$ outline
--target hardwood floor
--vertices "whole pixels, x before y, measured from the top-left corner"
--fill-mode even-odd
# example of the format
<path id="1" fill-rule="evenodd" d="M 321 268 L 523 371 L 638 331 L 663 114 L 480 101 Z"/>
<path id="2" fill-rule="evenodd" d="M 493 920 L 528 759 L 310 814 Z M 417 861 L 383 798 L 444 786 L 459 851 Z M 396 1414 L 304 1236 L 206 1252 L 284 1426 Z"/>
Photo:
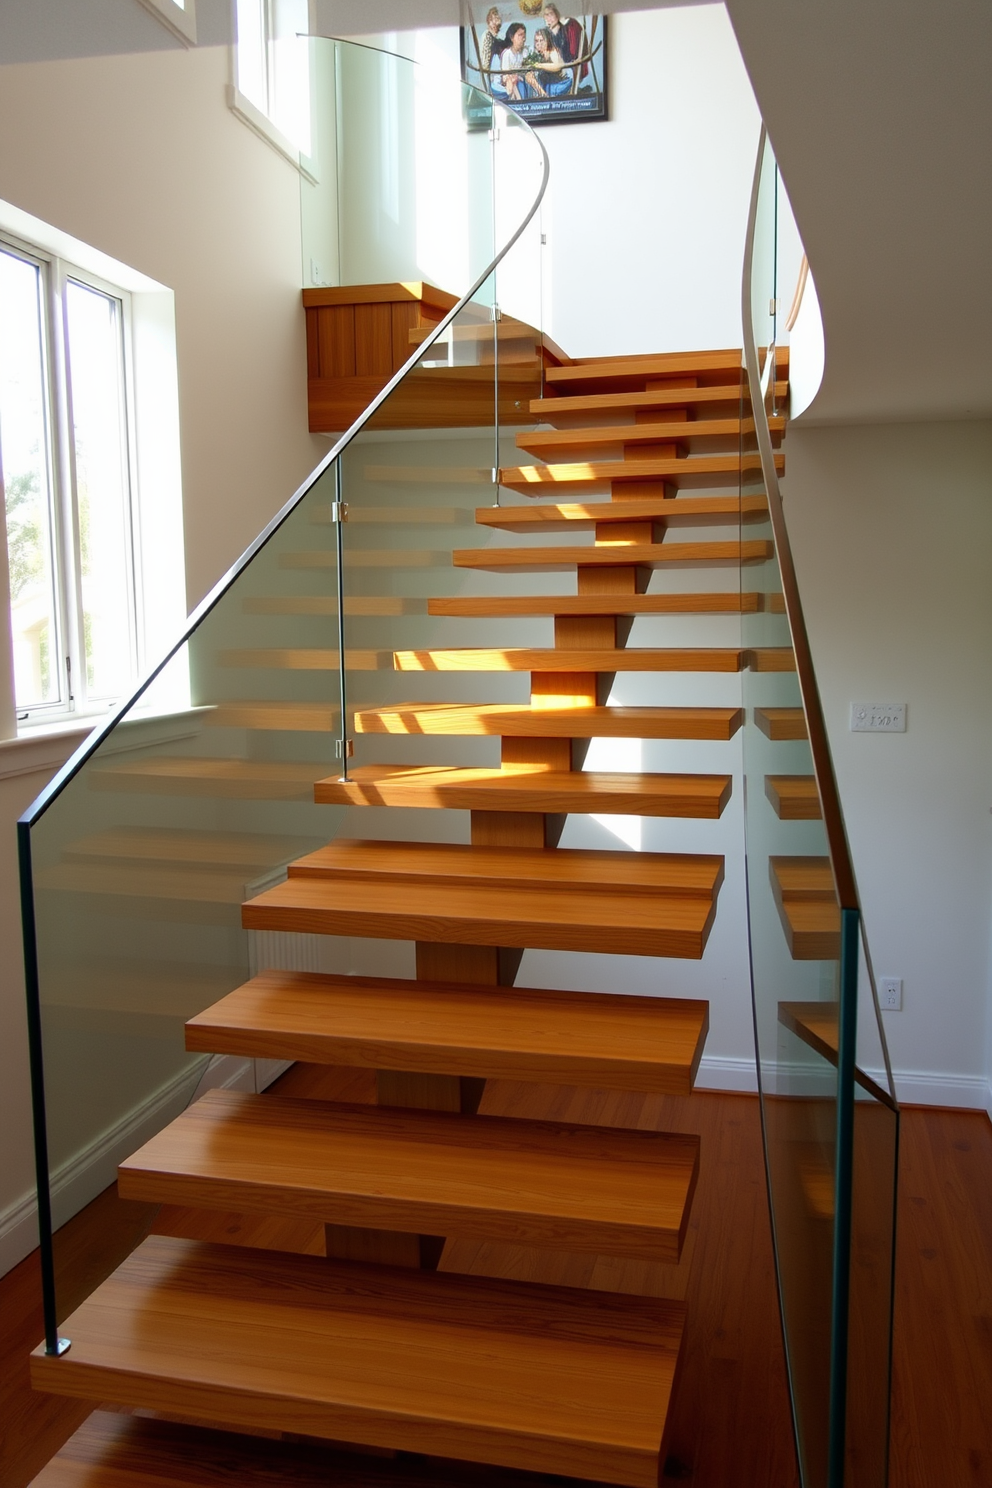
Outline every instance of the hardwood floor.
<path id="1" fill-rule="evenodd" d="M 992 1123 L 983 1113 L 914 1109 L 903 1113 L 895 1322 L 892 1488 L 986 1488 L 992 1481 Z"/>
<path id="2" fill-rule="evenodd" d="M 534 1116 L 698 1133 L 704 1157 L 684 1259 L 676 1268 L 593 1256 L 555 1257 L 553 1280 L 596 1288 L 657 1290 L 657 1294 L 686 1298 L 692 1322 L 682 1380 L 673 1416 L 665 1481 L 700 1488 L 796 1488 L 771 1256 L 756 1100 L 750 1097 L 699 1092 L 686 1099 L 490 1081 L 481 1110 L 490 1114 Z M 978 1488 L 992 1481 L 992 1123 L 981 1113 L 910 1109 L 903 1116 L 896 1306 L 892 1488 Z M 31 1393 L 26 1358 L 41 1334 L 36 1253 L 0 1280 L 0 1481 L 4 1488 L 25 1488 L 89 1410 L 86 1404 Z M 109 1189 L 59 1232 L 58 1263 L 67 1302 L 74 1306 L 147 1232 L 155 1217 L 151 1206 L 123 1202 Z M 450 1241 L 440 1265 L 447 1270 L 537 1278 L 550 1263 L 526 1248 Z M 363 1100 L 365 1072 L 342 1072 L 338 1080 L 325 1068 L 310 1082 L 314 1096 Z M 211 1238 L 270 1246 L 276 1237 L 227 1214 Z M 319 1248 L 318 1234 L 288 1232 L 277 1243 L 313 1253 Z M 155 1230 L 186 1233 L 182 1211 L 161 1212 Z M 297 1065 L 282 1093 L 307 1094 L 308 1071 Z M 518 1476 L 505 1473 L 505 1488 Z"/>

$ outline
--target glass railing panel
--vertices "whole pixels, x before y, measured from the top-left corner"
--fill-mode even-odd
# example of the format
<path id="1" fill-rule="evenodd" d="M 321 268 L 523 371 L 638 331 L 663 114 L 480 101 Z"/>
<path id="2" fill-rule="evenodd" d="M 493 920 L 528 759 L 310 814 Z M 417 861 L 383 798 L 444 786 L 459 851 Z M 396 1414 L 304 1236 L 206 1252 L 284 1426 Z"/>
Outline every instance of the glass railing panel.
<path id="1" fill-rule="evenodd" d="M 350 942 L 333 937 L 242 929 L 242 901 L 282 881 L 292 860 L 347 830 L 366 831 L 340 803 L 315 804 L 314 783 L 343 775 L 353 740 L 365 747 L 362 707 L 404 700 L 412 672 L 394 670 L 393 651 L 430 649 L 440 634 L 428 597 L 457 595 L 463 588 L 453 549 L 493 540 L 492 530 L 476 537 L 476 507 L 492 508 L 498 492 L 499 429 L 531 418 L 529 403 L 540 392 L 541 333 L 521 320 L 500 321 L 495 308 L 492 103 L 457 85 L 452 127 L 463 141 L 468 203 L 479 192 L 478 219 L 465 223 L 451 208 L 447 228 L 467 244 L 465 263 L 484 265 L 451 321 L 409 335 L 411 366 L 396 373 L 384 392 L 200 608 L 175 652 L 37 800 L 19 825 L 37 1143 L 46 1339 L 53 1348 L 70 1300 L 53 1281 L 60 1269 L 51 1231 L 114 1180 L 117 1164 L 213 1082 L 258 1088 L 276 1073 L 261 1062 L 216 1062 L 186 1052 L 183 1023 L 261 969 L 354 971 Z M 546 179 L 546 156 L 531 135 L 533 199 L 519 203 L 522 219 L 535 210 Z M 90 1257 L 94 1281 L 120 1258 L 120 1240 L 108 1231 Z M 495 694 L 515 699 L 526 679 L 506 674 L 494 681 Z M 472 738 L 463 745 L 468 757 L 490 757 L 493 740 Z M 516 640 L 521 623 L 509 620 L 500 634 Z M 396 98 L 409 100 L 402 65 Z M 433 696 L 430 678 L 413 678 Z M 456 675 L 449 695 L 464 695 Z"/>
<path id="2" fill-rule="evenodd" d="M 338 769 L 334 746 L 339 733 L 337 560 L 334 529 L 318 517 L 328 505 L 326 476 L 301 500 L 222 594 L 150 689 L 161 701 L 186 693 L 187 706 L 157 713 L 140 698 L 120 716 L 35 822 L 30 833 L 45 1083 L 45 1111 L 54 1223 L 59 1224 L 114 1180 L 117 1162 L 178 1114 L 204 1080 L 239 1077 L 253 1089 L 254 1069 L 208 1071 L 209 1057 L 185 1052 L 183 1023 L 266 965 L 307 968 L 305 937 L 251 936 L 241 926 L 241 901 L 284 878 L 288 862 L 333 836 L 336 812 L 313 804 L 314 781 Z"/>
<path id="3" fill-rule="evenodd" d="M 770 556 L 743 572 L 746 590 L 756 590 L 756 602 L 744 615 L 745 642 L 751 649 L 751 666 L 745 677 L 744 769 L 749 931 L 756 1040 L 773 1234 L 801 1478 L 805 1488 L 882 1488 L 887 1480 L 889 1373 L 898 1120 L 854 877 L 779 493 L 781 417 L 789 359 L 778 342 L 779 265 L 795 259 L 794 228 L 771 151 L 763 149 L 756 173 L 744 291 L 747 376 L 742 397 L 742 538 L 765 538 Z"/>
<path id="4" fill-rule="evenodd" d="M 822 1020 L 837 1020 L 840 927 L 827 844 L 819 814 L 811 757 L 763 481 L 752 438 L 745 434 L 743 456 L 747 469 L 742 484 L 742 542 L 765 544 L 768 558 L 742 566 L 742 587 L 752 608 L 742 614 L 742 632 L 752 663 L 743 676 L 745 723 L 743 731 L 748 905 L 756 1041 L 761 1085 L 769 1189 L 796 1428 L 806 1488 L 827 1484 L 814 1465 L 826 1463 L 829 1426 L 829 1384 L 837 1082 L 836 1065 L 822 1049 Z M 744 421 L 753 416 L 748 400 L 744 400 Z"/>
<path id="5" fill-rule="evenodd" d="M 472 88 L 403 57 L 360 45 L 311 37 L 311 65 L 315 146 L 301 179 L 303 284 L 372 284 L 425 280 L 459 297 L 484 273 L 494 258 L 493 101 Z M 512 222 L 516 228 L 541 186 L 538 180 L 525 207 Z"/>
<path id="6" fill-rule="evenodd" d="M 501 534 L 476 525 L 477 509 L 493 509 L 496 499 L 497 400 L 513 391 L 512 371 L 503 365 L 502 350 L 509 343 L 511 359 L 522 329 L 505 322 L 517 339 L 503 343 L 503 322 L 493 320 L 494 284 L 489 280 L 433 344 L 341 458 L 341 484 L 348 517 L 342 528 L 347 715 L 352 748 L 347 774 L 369 800 L 377 799 L 376 781 L 368 776 L 379 767 L 499 765 L 498 739 L 458 732 L 437 732 L 442 723 L 425 715 L 424 706 L 526 700 L 526 677 L 445 670 L 438 649 L 459 645 L 521 643 L 525 622 L 447 616 L 443 602 L 486 590 L 489 576 L 455 564 Z M 459 816 L 446 812 L 356 805 L 342 828 L 348 837 L 385 836 L 397 839 L 444 838 L 459 829 Z M 354 969 L 413 975 L 412 946 L 354 942 Z M 420 426 L 411 426 L 414 406 L 420 410 Z"/>

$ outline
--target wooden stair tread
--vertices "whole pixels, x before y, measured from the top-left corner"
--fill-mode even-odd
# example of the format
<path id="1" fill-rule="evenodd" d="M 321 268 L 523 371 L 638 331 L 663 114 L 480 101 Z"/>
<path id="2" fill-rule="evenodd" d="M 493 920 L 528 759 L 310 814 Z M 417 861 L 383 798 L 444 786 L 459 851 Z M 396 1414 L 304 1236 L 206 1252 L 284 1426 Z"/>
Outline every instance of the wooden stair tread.
<path id="1" fill-rule="evenodd" d="M 243 901 L 247 874 L 224 870 L 210 871 L 171 864 L 159 865 L 140 863 L 130 865 L 74 862 L 57 864 L 38 870 L 35 876 L 37 888 L 52 892 L 68 892 L 142 899 L 149 898 L 192 904 L 237 906 Z"/>
<path id="2" fill-rule="evenodd" d="M 500 485 L 532 494 L 539 488 L 547 489 L 567 485 L 574 488 L 599 489 L 611 483 L 654 480 L 680 486 L 692 483 L 698 485 L 737 484 L 741 473 L 761 471 L 758 454 L 725 453 L 716 455 L 601 461 L 586 461 L 499 468 Z M 784 472 L 784 456 L 777 452 L 774 457 L 777 471 Z"/>
<path id="3" fill-rule="evenodd" d="M 602 523 L 625 523 L 641 520 L 662 521 L 667 525 L 735 524 L 742 516 L 745 521 L 762 519 L 768 515 L 766 497 L 756 496 L 725 496 L 632 498 L 621 501 L 600 500 L 578 503 L 552 503 L 537 505 L 493 506 L 476 509 L 476 524 L 502 530 L 519 532 L 592 528 Z"/>
<path id="4" fill-rule="evenodd" d="M 692 1087 L 708 1028 L 708 1006 L 700 1001 L 554 991 L 266 970 L 192 1019 L 186 1025 L 186 1047 L 193 1052 L 221 1053 L 319 1063 L 567 1084 L 686 1095 Z"/>
<path id="5" fill-rule="evenodd" d="M 378 881 L 341 877 L 293 877 L 252 899 L 242 907 L 243 928 L 461 944 L 592 951 L 619 954 L 673 956 L 695 959 L 702 955 L 715 912 L 716 898 L 683 894 L 666 895 L 550 884 L 509 887 L 474 883 L 446 885 L 442 894 L 432 880 Z"/>
<path id="6" fill-rule="evenodd" d="M 429 615 L 468 617 L 554 615 L 617 615 L 711 613 L 754 613 L 760 611 L 763 596 L 755 592 L 728 591 L 715 593 L 659 593 L 639 595 L 583 595 L 537 596 L 508 595 L 439 597 L 430 599 L 427 607 Z"/>
<path id="7" fill-rule="evenodd" d="M 216 704 L 204 710 L 203 722 L 210 726 L 293 732 L 330 732 L 338 727 L 340 711 L 335 702 L 327 702 L 243 700 Z"/>
<path id="8" fill-rule="evenodd" d="M 796 960 L 838 960 L 840 953 L 840 911 L 829 858 L 824 856 L 772 856 L 769 861 L 771 885 L 790 952 Z"/>
<path id="9" fill-rule="evenodd" d="M 312 1436 L 409 1449 L 505 1466 L 571 1473 L 638 1488 L 655 1488 L 667 1410 L 682 1348 L 683 1305 L 657 1299 L 400 1270 L 150 1237 L 63 1324 L 73 1347 L 59 1359 L 36 1351 L 31 1360 L 32 1384 L 42 1391 Z"/>
<path id="10" fill-rule="evenodd" d="M 741 725 L 743 716 L 740 708 L 593 707 L 583 708 L 536 708 L 507 704 L 468 704 L 411 702 L 376 708 L 359 708 L 354 715 L 355 732 L 364 734 L 427 735 L 594 738 L 598 737 L 730 739 Z"/>
<path id="11" fill-rule="evenodd" d="M 777 895 L 784 900 L 822 900 L 836 905 L 837 901 L 834 877 L 828 856 L 785 856 L 771 856 L 769 861 L 772 884 Z"/>
<path id="12" fill-rule="evenodd" d="M 355 1106 L 304 1099 L 214 1091 L 205 1095 L 120 1165 L 118 1184 L 122 1198 L 219 1210 L 292 1214 L 328 1223 L 484 1239 L 678 1263 L 698 1171 L 698 1137 L 380 1106 Z"/>
<path id="13" fill-rule="evenodd" d="M 795 654 L 791 645 L 781 647 L 753 647 L 749 653 L 751 670 L 761 672 L 796 672 Z"/>
<path id="14" fill-rule="evenodd" d="M 243 1434 L 110 1411 L 95 1410 L 33 1481 L 30 1488 L 547 1488 L 548 1478 L 541 1474 L 398 1456 L 387 1451 L 349 1450 L 327 1443 L 265 1438 L 246 1428 Z M 557 1479 L 558 1488 L 589 1488 L 587 1483 L 573 1479 Z"/>
<path id="15" fill-rule="evenodd" d="M 354 1453 L 336 1452 L 327 1445 L 270 1439 L 100 1410 L 93 1412 L 31 1484 L 31 1488 L 330 1488 L 406 1488 L 462 1488 L 477 1488 L 471 1468 L 459 1478 L 430 1475 Z"/>
<path id="16" fill-rule="evenodd" d="M 836 1001 L 814 1002 L 786 1002 L 778 1004 L 779 1021 L 830 1064 L 836 1066 L 838 1058 L 839 1034 L 839 1009 Z M 891 1095 L 865 1072 L 856 1066 L 854 1080 L 875 1099 L 892 1108 L 893 1104 Z"/>
<path id="17" fill-rule="evenodd" d="M 292 594 L 288 595 L 246 597 L 243 602 L 244 613 L 253 614 L 338 615 L 337 595 Z M 344 615 L 361 616 L 395 617 L 423 612 L 424 601 L 418 597 L 389 596 L 345 596 Z"/>
<path id="18" fill-rule="evenodd" d="M 804 740 L 808 738 L 804 710 L 800 707 L 758 707 L 753 711 L 756 724 L 771 740 Z"/>
<path id="19" fill-rule="evenodd" d="M 759 562 L 772 556 L 775 547 L 768 539 L 746 540 L 608 544 L 581 546 L 561 546 L 466 549 L 454 550 L 450 558 L 454 567 L 509 572 L 548 572 L 576 567 L 614 567 L 627 565 L 654 568 L 683 564 Z"/>
<path id="20" fill-rule="evenodd" d="M 290 877 L 328 877 L 339 873 L 352 878 L 415 880 L 436 885 L 465 883 L 513 888 L 525 883 L 540 887 L 583 890 L 712 897 L 723 881 L 724 861 L 720 855 L 614 851 L 563 848 L 549 849 L 339 838 L 290 864 Z"/>
<path id="21" fill-rule="evenodd" d="M 768 775 L 765 779 L 766 794 L 778 816 L 784 820 L 812 820 L 821 818 L 819 795 L 814 775 Z"/>
<path id="22" fill-rule="evenodd" d="M 177 755 L 131 761 L 90 770 L 86 778 L 90 788 L 112 791 L 254 799 L 310 800 L 312 784 L 327 772 L 327 762 L 268 761 Z"/>
<path id="23" fill-rule="evenodd" d="M 645 380 L 690 375 L 703 375 L 739 385 L 742 369 L 742 353 L 738 348 L 716 351 L 685 353 L 668 353 L 640 356 L 583 359 L 565 366 L 546 368 L 545 382 L 562 390 L 579 390 L 599 386 L 612 390 L 644 385 Z"/>
<path id="24" fill-rule="evenodd" d="M 742 430 L 740 417 L 701 417 L 690 420 L 675 420 L 618 425 L 609 424 L 571 430 L 536 430 L 516 434 L 517 447 L 542 459 L 575 449 L 577 458 L 581 458 L 584 451 L 604 446 L 674 442 L 685 444 L 702 439 L 738 441 Z M 780 435 L 785 425 L 784 417 L 769 418 L 769 427 L 773 435 Z M 754 419 L 745 419 L 743 426 L 744 433 L 754 434 Z"/>
<path id="25" fill-rule="evenodd" d="M 725 403 L 729 406 L 739 406 L 740 383 L 738 378 L 731 383 L 691 387 L 659 387 L 650 391 L 576 394 L 531 399 L 529 407 L 534 416 L 553 423 L 559 417 L 573 418 L 599 414 L 618 416 L 666 409 Z M 784 404 L 788 391 L 787 380 L 775 383 L 776 404 Z"/>
<path id="26" fill-rule="evenodd" d="M 223 667 L 261 669 L 338 671 L 340 662 L 338 649 L 315 648 L 265 648 L 221 651 L 217 663 Z M 345 652 L 346 667 L 351 670 L 371 671 L 389 669 L 389 652 L 384 650 L 354 649 Z M 442 563 L 447 566 L 449 556 L 445 553 Z"/>
<path id="27" fill-rule="evenodd" d="M 258 872 L 286 862 L 316 847 L 312 838 L 277 834 L 196 831 L 184 829 L 118 826 L 70 843 L 62 849 L 62 861 L 96 863 L 129 863 L 144 861 L 160 864 L 179 864 L 192 867 L 236 868 Z"/>
<path id="28" fill-rule="evenodd" d="M 404 651 L 394 653 L 394 667 L 400 671 L 497 671 L 610 673 L 619 672 L 689 671 L 737 672 L 746 664 L 750 653 L 737 647 L 674 648 L 568 649 L 507 647 L 503 648 L 461 648 L 445 650 Z"/>
<path id="29" fill-rule="evenodd" d="M 585 812 L 718 818 L 730 796 L 731 776 L 587 771 L 551 771 L 540 766 L 508 765 L 498 768 L 385 765 L 370 764 L 352 769 L 347 780 L 328 777 L 315 785 L 314 798 L 318 804 L 379 805 L 560 813 Z"/>

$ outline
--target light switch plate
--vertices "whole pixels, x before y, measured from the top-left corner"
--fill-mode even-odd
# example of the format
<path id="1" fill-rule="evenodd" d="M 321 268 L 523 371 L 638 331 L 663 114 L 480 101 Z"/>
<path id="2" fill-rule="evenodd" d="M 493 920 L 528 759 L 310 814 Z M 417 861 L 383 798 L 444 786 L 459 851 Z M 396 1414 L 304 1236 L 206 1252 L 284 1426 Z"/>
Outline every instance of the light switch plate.
<path id="1" fill-rule="evenodd" d="M 906 729 L 906 703 L 864 702 L 851 702 L 850 723 L 850 730 L 854 732 L 869 732 L 904 733 Z"/>

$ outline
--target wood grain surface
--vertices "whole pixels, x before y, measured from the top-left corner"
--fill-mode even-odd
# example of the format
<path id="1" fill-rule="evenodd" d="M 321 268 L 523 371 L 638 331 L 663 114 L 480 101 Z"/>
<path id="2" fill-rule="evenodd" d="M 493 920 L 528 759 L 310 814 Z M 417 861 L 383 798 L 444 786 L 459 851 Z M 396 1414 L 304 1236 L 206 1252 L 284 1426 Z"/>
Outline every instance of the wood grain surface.
<path id="1" fill-rule="evenodd" d="M 639 1488 L 655 1488 L 664 1423 L 682 1349 L 685 1309 L 680 1302 L 506 1282 L 272 1254 L 151 1237 L 65 1323 L 73 1348 L 58 1360 L 36 1352 L 30 1360 L 35 1387 L 80 1399 L 161 1410 L 203 1422 L 220 1420 L 525 1468 L 576 1474 Z"/>
<path id="2" fill-rule="evenodd" d="M 771 541 L 756 539 L 747 541 L 649 542 L 632 543 L 619 549 L 609 544 L 602 546 L 559 546 L 465 549 L 455 549 L 450 558 L 455 567 L 513 573 L 538 573 L 559 571 L 577 567 L 608 567 L 623 563 L 651 569 L 671 566 L 762 562 L 773 554 Z"/>
<path id="3" fill-rule="evenodd" d="M 687 1095 L 695 1078 L 708 1027 L 708 1005 L 698 1000 L 630 997 L 619 994 L 572 993 L 513 987 L 487 989 L 476 984 L 444 983 L 269 970 L 262 973 L 186 1023 L 186 1045 L 192 1051 L 299 1060 L 326 1064 L 528 1080 L 560 1080 L 569 1084 Z"/>
<path id="4" fill-rule="evenodd" d="M 741 371 L 741 352 L 737 348 L 715 351 L 579 359 L 566 366 L 549 368 L 545 378 L 549 384 L 564 391 L 584 391 L 588 386 L 616 390 L 628 385 L 643 385 L 646 380 L 691 375 L 718 378 L 738 385 Z"/>
<path id="5" fill-rule="evenodd" d="M 718 819 L 731 795 L 732 782 L 730 775 L 672 775 L 594 771 L 549 770 L 541 765 L 506 765 L 499 769 L 392 766 L 371 764 L 351 769 L 347 780 L 329 778 L 316 782 L 313 799 L 319 804 L 343 804 L 516 811 L 610 813 Z"/>
<path id="6" fill-rule="evenodd" d="M 310 800 L 313 783 L 327 772 L 327 761 L 314 763 L 177 755 L 142 759 L 109 766 L 92 768 L 86 776 L 89 789 L 118 792 L 261 800 Z"/>
<path id="7" fill-rule="evenodd" d="M 596 461 L 500 468 L 500 485 L 532 495 L 542 490 L 549 492 L 566 486 L 573 490 L 604 491 L 617 484 L 657 482 L 679 489 L 696 487 L 737 486 L 743 473 L 761 470 L 758 455 L 724 454 L 717 455 Z M 778 453 L 774 456 L 777 472 L 784 473 L 784 457 Z"/>
<path id="8" fill-rule="evenodd" d="M 449 671 L 612 672 L 699 671 L 737 672 L 747 663 L 748 651 L 734 647 L 585 649 L 570 648 L 548 649 L 510 647 L 506 648 L 468 648 L 394 652 L 394 667 L 400 671 Z"/>
<path id="9" fill-rule="evenodd" d="M 765 780 L 766 795 L 777 815 L 783 820 L 814 820 L 822 818 L 819 795 L 814 775 L 768 775 Z"/>
<path id="10" fill-rule="evenodd" d="M 352 935 L 391 939 L 668 956 L 701 957 L 715 913 L 715 900 L 700 898 L 561 888 L 508 887 L 450 885 L 441 894 L 433 882 L 381 882 L 372 893 L 366 878 L 356 882 L 343 877 L 325 880 L 296 877 L 261 894 L 242 907 L 243 928 L 318 934 Z"/>
<path id="11" fill-rule="evenodd" d="M 597 737 L 730 739 L 744 721 L 740 708 L 592 707 L 585 709 L 536 709 L 509 704 L 467 704 L 410 702 L 375 708 L 357 708 L 353 719 L 356 733 L 403 735 L 429 735 L 592 738 Z"/>
<path id="12" fill-rule="evenodd" d="M 527 533 L 534 531 L 563 530 L 567 531 L 584 530 L 600 523 L 611 524 L 639 519 L 664 523 L 666 527 L 677 525 L 736 525 L 739 520 L 752 521 L 767 518 L 767 500 L 760 496 L 681 496 L 677 498 L 632 499 L 621 502 L 601 500 L 595 502 L 532 504 L 478 508 L 474 516 L 478 525 L 501 530 Z"/>
<path id="13" fill-rule="evenodd" d="M 804 710 L 800 707 L 760 707 L 754 709 L 754 720 L 758 727 L 772 740 L 802 740 L 808 738 Z"/>
<path id="14" fill-rule="evenodd" d="M 338 838 L 290 864 L 289 877 L 336 877 L 431 881 L 435 886 L 471 883 L 493 887 L 572 888 L 576 890 L 713 897 L 723 880 L 724 861 L 721 855 L 702 854 L 648 853 L 586 849 L 518 850 L 514 847 Z"/>
<path id="15" fill-rule="evenodd" d="M 209 1092 L 119 1166 L 118 1183 L 122 1198 L 200 1208 L 295 1215 L 336 1225 L 475 1238 L 678 1262 L 698 1171 L 698 1142 L 688 1137 L 548 1122 L 530 1122 L 388 1106 L 372 1108 L 214 1090 Z"/>
<path id="16" fill-rule="evenodd" d="M 437 616 L 482 617 L 499 615 L 666 614 L 709 613 L 754 613 L 760 610 L 763 596 L 754 592 L 639 594 L 631 588 L 630 592 L 616 598 L 603 594 L 584 594 L 556 596 L 522 596 L 518 595 L 458 596 L 431 598 L 428 602 L 428 613 Z"/>
<path id="17" fill-rule="evenodd" d="M 663 1484 L 675 1488 L 797 1488 L 772 1263 L 757 1103 L 754 1097 L 697 1091 L 689 1101 L 548 1091 L 531 1109 L 536 1116 L 614 1121 L 701 1133 L 705 1153 L 683 1262 L 666 1275 L 685 1274 L 684 1293 L 691 1313 L 682 1382 L 673 1406 Z M 992 1419 L 984 1404 L 992 1397 L 983 1279 L 988 1273 L 988 1237 L 992 1233 L 992 1125 L 983 1112 L 903 1108 L 897 1266 L 891 1488 L 984 1488 L 992 1478 Z M 37 1251 L 0 1279 L 0 1480 L 5 1488 L 25 1488 L 74 1430 L 91 1403 L 32 1392 L 28 1382 L 28 1352 L 41 1335 Z M 39 1488 L 289 1488 L 276 1463 L 293 1462 L 292 1484 L 312 1488 L 295 1453 L 324 1449 L 240 1436 L 217 1444 L 213 1432 L 193 1431 L 192 1443 L 165 1457 L 165 1478 L 41 1478 Z M 146 1207 L 122 1203 L 111 1188 L 85 1208 L 59 1233 L 60 1274 L 71 1309 L 144 1233 Z M 481 1478 L 484 1469 L 411 1460 L 401 1472 L 422 1472 L 417 1488 L 435 1488 L 457 1474 L 458 1488 L 533 1488 L 533 1480 L 500 1468 Z M 335 1488 L 397 1488 L 398 1464 L 334 1458 Z M 569 1275 L 618 1284 L 638 1263 L 623 1262 L 608 1275 L 593 1258 L 575 1256 Z M 511 1275 L 537 1278 L 546 1259 L 537 1251 L 507 1247 Z M 226 1477 L 187 1480 L 195 1465 L 232 1457 L 236 1469 Z M 114 1416 L 108 1426 L 167 1433 L 188 1429 Z M 240 1473 L 246 1457 L 272 1474 L 258 1482 Z M 134 1471 L 146 1472 L 147 1461 L 140 1446 Z M 100 1450 L 103 1423 L 97 1423 L 92 1451 Z M 474 1265 L 486 1264 L 481 1247 L 474 1247 Z M 87 1450 L 78 1440 L 70 1460 Z M 362 1069 L 340 1072 L 366 1079 Z"/>
<path id="18" fill-rule="evenodd" d="M 584 427 L 591 414 L 620 421 L 628 416 L 655 418 L 657 411 L 699 407 L 710 409 L 715 405 L 723 405 L 729 415 L 739 408 L 740 394 L 740 368 L 735 376 L 708 386 L 688 385 L 693 379 L 685 379 L 686 385 L 657 386 L 649 391 L 591 393 L 535 398 L 531 400 L 530 411 L 535 417 L 560 427 L 581 420 Z M 776 401 L 781 407 L 788 393 L 788 382 L 780 381 L 775 384 Z"/>
<path id="19" fill-rule="evenodd" d="M 581 429 L 548 431 L 528 431 L 517 435 L 516 442 L 520 449 L 544 459 L 573 449 L 582 454 L 605 445 L 634 445 L 673 440 L 681 445 L 702 439 L 736 441 L 741 432 L 741 420 L 735 417 L 703 418 L 645 422 L 623 425 L 598 425 Z M 769 425 L 773 435 L 781 435 L 785 425 L 784 417 L 769 418 Z M 754 429 L 753 420 L 745 420 L 744 431 L 753 435 Z"/>

